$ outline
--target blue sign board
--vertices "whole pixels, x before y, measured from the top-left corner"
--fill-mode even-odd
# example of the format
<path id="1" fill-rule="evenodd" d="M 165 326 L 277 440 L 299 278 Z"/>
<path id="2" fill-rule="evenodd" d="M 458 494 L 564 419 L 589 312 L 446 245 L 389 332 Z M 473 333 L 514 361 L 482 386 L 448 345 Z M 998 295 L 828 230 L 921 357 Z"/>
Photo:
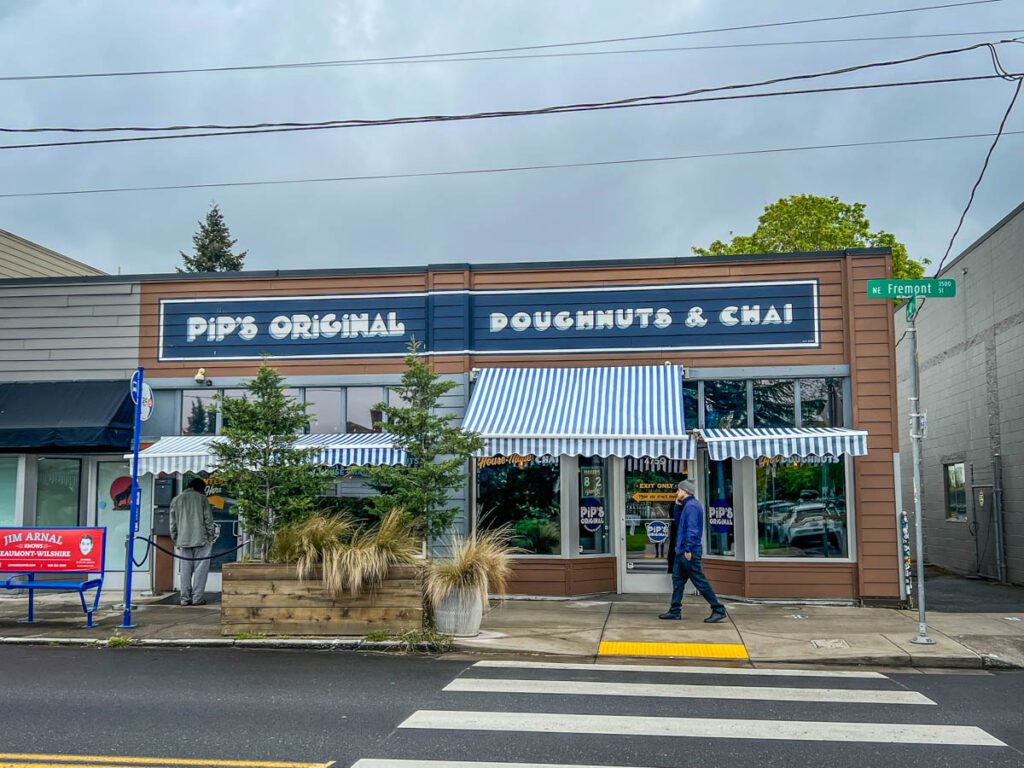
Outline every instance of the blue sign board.
<path id="1" fill-rule="evenodd" d="M 663 543 L 669 537 L 669 526 L 667 522 L 660 520 L 654 520 L 645 523 L 647 537 L 650 542 L 657 544 Z"/>
<path id="2" fill-rule="evenodd" d="M 794 348 L 816 348 L 821 344 L 817 279 L 626 287 L 482 291 L 464 290 L 409 293 L 183 299 L 165 299 L 160 302 L 159 359 L 163 361 L 190 360 L 256 360 L 265 355 L 275 358 L 401 357 L 410 339 L 416 337 L 431 354 L 528 354 L 658 350 L 667 351 Z"/>

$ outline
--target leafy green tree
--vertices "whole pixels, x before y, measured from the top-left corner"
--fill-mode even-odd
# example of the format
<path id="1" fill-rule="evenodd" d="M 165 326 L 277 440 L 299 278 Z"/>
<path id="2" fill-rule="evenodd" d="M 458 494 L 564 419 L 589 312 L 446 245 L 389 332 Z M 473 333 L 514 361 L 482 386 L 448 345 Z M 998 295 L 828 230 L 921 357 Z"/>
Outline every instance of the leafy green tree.
<path id="1" fill-rule="evenodd" d="M 231 488 L 245 530 L 255 542 L 258 551 L 265 557 L 273 534 L 283 526 L 304 519 L 317 509 L 321 498 L 335 482 L 333 472 L 312 462 L 318 450 L 294 448 L 294 441 L 308 426 L 310 420 L 305 404 L 296 402 L 286 395 L 284 378 L 264 361 L 256 376 L 244 385 L 248 395 L 241 398 L 218 396 L 224 424 L 222 435 L 225 439 L 214 443 L 211 449 L 216 458 L 214 472 L 224 486 Z"/>
<path id="2" fill-rule="evenodd" d="M 414 339 L 410 343 L 401 384 L 390 389 L 400 395 L 401 405 L 379 403 L 374 407 L 384 415 L 381 423 L 393 437 L 396 445 L 405 448 L 408 465 L 364 467 L 362 471 L 370 484 L 380 494 L 371 499 L 378 515 L 399 507 L 409 520 L 428 536 L 439 536 L 449 530 L 458 511 L 451 506 L 450 495 L 465 485 L 467 462 L 473 452 L 483 447 L 483 442 L 477 435 L 465 432 L 453 422 L 457 417 L 438 414 L 439 399 L 458 384 L 453 381 L 446 381 L 433 371 L 420 353 L 422 345 Z"/>
<path id="3" fill-rule="evenodd" d="M 232 272 L 242 270 L 247 251 L 236 253 L 231 250 L 237 241 L 231 238 L 229 229 L 217 204 L 213 203 L 204 220 L 198 222 L 199 230 L 193 235 L 194 255 L 179 252 L 185 265 L 176 269 L 180 273 Z"/>
<path id="4" fill-rule="evenodd" d="M 883 230 L 871 231 L 870 223 L 866 216 L 864 203 L 845 203 L 836 196 L 794 195 L 766 206 L 753 233 L 749 235 L 734 235 L 730 241 L 715 240 L 707 248 L 693 247 L 694 254 L 705 256 L 740 254 L 820 251 L 870 247 L 889 247 L 892 251 L 893 277 L 903 279 L 914 279 L 922 277 L 927 259 L 920 263 L 909 258 L 905 245 L 896 240 L 894 235 Z"/>

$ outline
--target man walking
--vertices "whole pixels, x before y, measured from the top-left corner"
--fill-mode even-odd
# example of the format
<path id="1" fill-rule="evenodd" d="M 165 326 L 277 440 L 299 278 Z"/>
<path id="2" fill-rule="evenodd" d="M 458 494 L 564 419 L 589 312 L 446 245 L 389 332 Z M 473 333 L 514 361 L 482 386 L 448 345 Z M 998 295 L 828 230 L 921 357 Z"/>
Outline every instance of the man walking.
<path id="1" fill-rule="evenodd" d="M 695 484 L 689 480 L 683 480 L 678 483 L 676 510 L 678 514 L 677 533 L 673 544 L 675 557 L 672 566 L 673 593 L 669 610 L 658 618 L 666 620 L 680 620 L 684 586 L 688 579 L 709 604 L 713 612 L 704 621 L 708 623 L 718 623 L 726 617 L 725 607 L 718 599 L 701 566 L 704 511 L 695 496 Z"/>
<path id="2" fill-rule="evenodd" d="M 178 555 L 186 559 L 180 559 L 180 602 L 182 606 L 206 604 L 205 588 L 210 565 L 209 557 L 216 534 L 216 528 L 210 506 L 205 495 L 206 483 L 200 478 L 194 478 L 184 491 L 172 500 L 170 508 L 170 533 Z"/>

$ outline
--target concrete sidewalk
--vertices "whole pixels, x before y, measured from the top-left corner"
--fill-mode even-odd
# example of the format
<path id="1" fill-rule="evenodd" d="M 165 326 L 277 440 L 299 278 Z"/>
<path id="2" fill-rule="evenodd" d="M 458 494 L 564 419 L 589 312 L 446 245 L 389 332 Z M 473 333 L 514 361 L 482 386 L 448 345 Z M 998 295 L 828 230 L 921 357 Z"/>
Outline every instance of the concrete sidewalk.
<path id="1" fill-rule="evenodd" d="M 917 645 L 910 642 L 917 632 L 917 612 L 848 606 L 759 604 L 728 602 L 729 619 L 713 626 L 702 623 L 708 608 L 699 597 L 686 597 L 682 622 L 661 621 L 656 617 L 665 607 L 663 597 L 614 595 L 570 600 L 509 599 L 486 615 L 480 636 L 456 640 L 455 649 L 463 652 L 610 660 L 623 657 L 656 657 L 668 660 L 760 666 L 799 664 L 867 665 L 882 667 L 941 667 L 945 668 L 1024 667 L 1024 604 L 1015 612 L 985 613 L 929 613 L 929 633 L 936 645 Z M 214 595 L 210 605 L 189 608 L 139 595 L 133 615 L 137 629 L 119 630 L 123 611 L 114 600 L 104 602 L 96 617 L 97 628 L 87 630 L 76 595 L 52 594 L 37 596 L 35 625 L 16 623 L 25 616 L 27 597 L 0 597 L 0 642 L 58 643 L 104 641 L 118 634 L 151 644 L 202 645 L 270 645 L 279 647 L 388 648 L 388 643 L 367 643 L 361 638 L 226 638 L 221 635 L 219 606 Z"/>

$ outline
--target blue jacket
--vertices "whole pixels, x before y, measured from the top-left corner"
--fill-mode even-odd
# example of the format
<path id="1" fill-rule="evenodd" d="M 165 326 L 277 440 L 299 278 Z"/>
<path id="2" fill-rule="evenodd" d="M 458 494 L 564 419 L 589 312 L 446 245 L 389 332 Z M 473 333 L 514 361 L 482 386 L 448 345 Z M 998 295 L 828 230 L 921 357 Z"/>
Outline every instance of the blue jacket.
<path id="1" fill-rule="evenodd" d="M 678 521 L 675 551 L 678 556 L 688 552 L 695 554 L 702 554 L 702 538 L 704 519 L 704 512 L 698 500 L 690 495 L 681 506 L 676 504 L 676 513 Z"/>

